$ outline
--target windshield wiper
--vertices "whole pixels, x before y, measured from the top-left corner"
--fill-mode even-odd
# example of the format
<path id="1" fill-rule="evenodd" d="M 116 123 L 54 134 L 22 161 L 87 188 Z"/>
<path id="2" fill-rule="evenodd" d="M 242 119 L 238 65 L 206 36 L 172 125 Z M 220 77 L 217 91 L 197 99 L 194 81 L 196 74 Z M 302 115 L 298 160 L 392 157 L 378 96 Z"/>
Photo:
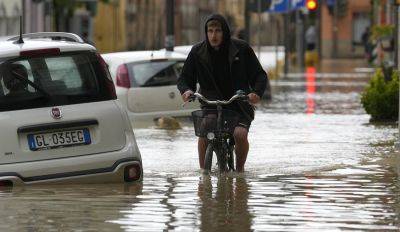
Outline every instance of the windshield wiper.
<path id="1" fill-rule="evenodd" d="M 47 98 L 51 99 L 51 95 L 41 87 L 28 79 L 29 78 L 26 78 L 20 74 L 14 71 L 12 71 L 12 72 L 16 78 L 20 81 L 28 84 L 41 93 Z"/>

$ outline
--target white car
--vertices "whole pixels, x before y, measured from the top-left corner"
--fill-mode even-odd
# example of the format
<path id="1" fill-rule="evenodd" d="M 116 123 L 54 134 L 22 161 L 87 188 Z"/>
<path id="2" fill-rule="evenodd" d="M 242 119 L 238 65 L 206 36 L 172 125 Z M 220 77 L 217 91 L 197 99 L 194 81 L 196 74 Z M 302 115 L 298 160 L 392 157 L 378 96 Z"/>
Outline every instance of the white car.
<path id="1" fill-rule="evenodd" d="M 83 42 L 79 36 L 68 33 L 43 33 L 23 34 L 23 40 L 18 36 L 0 43 L 0 186 L 43 183 L 96 183 L 141 181 L 143 175 L 141 158 L 130 122 L 125 109 L 116 98 L 115 89 L 106 65 L 94 47 Z"/>
<path id="2" fill-rule="evenodd" d="M 129 52 L 122 52 L 102 54 L 102 56 L 109 66 L 110 71 L 116 87 L 117 96 L 126 107 L 129 115 L 132 121 L 138 118 L 156 118 L 166 116 L 189 116 L 192 111 L 199 108 L 198 103 L 190 103 L 183 107 L 181 97 L 176 85 L 184 63 L 186 56 L 177 52 L 165 51 L 133 51 Z"/>

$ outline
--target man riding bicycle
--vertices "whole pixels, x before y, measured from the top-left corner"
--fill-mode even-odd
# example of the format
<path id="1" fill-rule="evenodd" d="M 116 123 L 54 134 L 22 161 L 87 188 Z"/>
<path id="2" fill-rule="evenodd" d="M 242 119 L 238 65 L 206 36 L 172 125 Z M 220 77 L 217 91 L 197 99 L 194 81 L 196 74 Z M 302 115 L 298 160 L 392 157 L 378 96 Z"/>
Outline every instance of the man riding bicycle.
<path id="1" fill-rule="evenodd" d="M 182 95 L 183 101 L 187 102 L 196 90 L 197 82 L 200 87 L 199 92 L 208 99 L 221 100 L 228 100 L 234 95 L 237 90 L 244 90 L 248 95 L 249 103 L 237 101 L 228 106 L 224 106 L 225 109 L 233 110 L 240 115 L 240 119 L 234 130 L 233 134 L 235 142 L 236 164 L 236 171 L 243 172 L 249 148 L 247 136 L 251 123 L 254 118 L 254 109 L 253 105 L 259 102 L 269 82 L 266 72 L 262 68 L 251 47 L 245 42 L 241 40 L 231 38 L 230 34 L 230 30 L 224 17 L 218 14 L 214 14 L 209 17 L 205 24 L 206 39 L 203 41 L 193 46 L 186 60 L 180 77 L 179 77 L 177 86 Z M 199 162 L 200 168 L 204 169 L 204 161 L 207 145 L 207 138 L 199 138 L 198 143 Z M 202 109 L 208 109 L 211 107 L 202 103 Z"/>

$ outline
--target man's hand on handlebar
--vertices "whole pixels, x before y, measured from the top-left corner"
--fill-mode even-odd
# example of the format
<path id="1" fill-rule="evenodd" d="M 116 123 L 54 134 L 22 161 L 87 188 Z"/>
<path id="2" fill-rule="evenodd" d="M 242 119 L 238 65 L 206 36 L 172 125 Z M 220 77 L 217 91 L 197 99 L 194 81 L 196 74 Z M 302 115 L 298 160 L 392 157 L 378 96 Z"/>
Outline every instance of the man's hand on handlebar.
<path id="1" fill-rule="evenodd" d="M 260 98 L 257 94 L 253 93 L 249 93 L 248 95 L 248 99 L 249 103 L 253 105 L 258 103 L 260 102 Z"/>
<path id="2" fill-rule="evenodd" d="M 187 102 L 191 100 L 194 93 L 192 90 L 188 90 L 186 91 L 181 95 L 184 102 Z"/>

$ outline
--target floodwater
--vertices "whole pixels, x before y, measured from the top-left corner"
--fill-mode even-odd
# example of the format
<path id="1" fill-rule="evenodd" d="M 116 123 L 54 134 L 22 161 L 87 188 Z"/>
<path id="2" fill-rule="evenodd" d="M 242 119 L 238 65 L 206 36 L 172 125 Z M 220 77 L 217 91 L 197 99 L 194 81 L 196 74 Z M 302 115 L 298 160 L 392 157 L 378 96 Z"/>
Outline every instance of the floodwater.
<path id="1" fill-rule="evenodd" d="M 332 231 L 347 230 L 400 231 L 400 194 L 399 167 L 400 159 L 394 149 L 394 143 L 398 137 L 397 124 L 371 124 L 360 103 L 360 93 L 365 87 L 370 76 L 369 71 L 361 61 L 326 63 L 323 69 L 316 73 L 312 69 L 306 74 L 291 73 L 288 77 L 272 82 L 273 100 L 260 104 L 249 134 L 250 148 L 245 174 L 232 173 L 221 175 L 214 171 L 208 176 L 198 170 L 196 140 L 190 119 L 180 119 L 183 128 L 179 130 L 169 130 L 157 129 L 153 122 L 136 122 L 135 134 L 142 156 L 144 168 L 144 183 L 129 185 L 88 185 L 36 186 L 0 190 L 0 231 L 163 231 L 167 230 L 186 231 Z"/>

